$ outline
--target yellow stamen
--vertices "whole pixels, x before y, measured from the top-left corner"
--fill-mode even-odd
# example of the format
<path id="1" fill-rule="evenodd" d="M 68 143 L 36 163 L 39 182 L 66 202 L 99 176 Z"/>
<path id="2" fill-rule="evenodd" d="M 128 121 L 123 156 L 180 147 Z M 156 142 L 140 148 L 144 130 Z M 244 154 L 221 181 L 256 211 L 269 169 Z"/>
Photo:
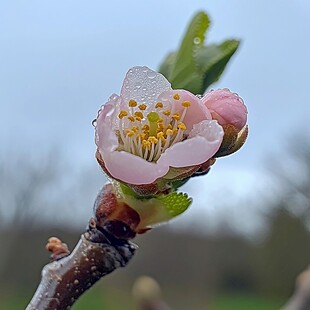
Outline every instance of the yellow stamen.
<path id="1" fill-rule="evenodd" d="M 128 119 L 132 122 L 136 121 L 134 120 L 136 119 L 132 116 L 129 116 Z"/>
<path id="2" fill-rule="evenodd" d="M 139 109 L 143 111 L 144 110 L 146 110 L 147 106 L 144 104 L 142 104 L 138 106 Z"/>
<path id="3" fill-rule="evenodd" d="M 172 125 L 170 124 L 168 124 L 167 129 L 172 129 Z"/>
<path id="4" fill-rule="evenodd" d="M 155 108 L 163 108 L 163 103 L 161 102 L 157 102 L 155 106 Z"/>
<path id="5" fill-rule="evenodd" d="M 165 142 L 166 140 L 164 136 L 164 134 L 162 131 L 157 133 L 157 138 L 162 140 L 162 142 Z"/>
<path id="6" fill-rule="evenodd" d="M 131 130 L 127 129 L 126 130 L 127 136 L 131 137 L 134 136 L 135 132 Z"/>
<path id="7" fill-rule="evenodd" d="M 172 119 L 173 118 L 178 121 L 178 119 L 179 121 L 181 117 L 179 113 L 175 113 L 172 115 Z"/>
<path id="8" fill-rule="evenodd" d="M 135 117 L 136 121 L 141 122 L 142 119 L 139 117 L 137 116 Z"/>
<path id="9" fill-rule="evenodd" d="M 135 100 L 131 99 L 128 104 L 130 108 L 131 107 L 136 107 L 137 106 L 137 102 Z"/>
<path id="10" fill-rule="evenodd" d="M 151 145 L 152 144 L 148 141 L 147 140 L 143 140 L 142 142 L 142 146 L 146 148 L 150 149 Z"/>
<path id="11" fill-rule="evenodd" d="M 148 138 L 148 141 L 151 143 L 157 144 L 158 143 L 158 139 L 153 136 L 152 136 Z"/>
<path id="12" fill-rule="evenodd" d="M 192 104 L 188 101 L 184 101 L 183 103 L 182 101 L 182 106 L 184 107 L 188 107 Z"/>
<path id="13" fill-rule="evenodd" d="M 166 131 L 166 135 L 173 135 L 174 133 L 175 132 L 171 129 L 167 129 Z"/>
<path id="14" fill-rule="evenodd" d="M 178 123 L 178 126 L 177 127 L 182 130 L 186 130 L 186 125 L 182 122 Z"/>
<path id="15" fill-rule="evenodd" d="M 162 113 L 166 116 L 169 116 L 171 113 L 171 111 L 169 110 L 167 110 Z"/>
<path id="16" fill-rule="evenodd" d="M 129 114 L 128 113 L 128 112 L 124 110 L 121 110 L 118 116 L 120 119 L 121 119 Z"/>
<path id="17" fill-rule="evenodd" d="M 134 114 L 135 116 L 140 118 L 143 119 L 143 117 L 144 117 L 142 112 L 138 111 L 137 110 Z"/>
<path id="18" fill-rule="evenodd" d="M 176 100 L 179 100 L 180 99 L 180 95 L 177 93 L 172 97 Z"/>
<path id="19" fill-rule="evenodd" d="M 150 129 L 148 125 L 146 123 L 141 129 L 144 131 L 148 131 Z"/>
<path id="20" fill-rule="evenodd" d="M 131 130 L 136 133 L 138 131 L 138 127 L 137 126 L 133 126 Z"/>
<path id="21" fill-rule="evenodd" d="M 158 128 L 161 132 L 162 131 L 164 130 L 164 126 L 163 123 L 158 123 Z"/>
<path id="22" fill-rule="evenodd" d="M 141 138 L 142 142 L 144 140 L 146 135 L 141 133 L 139 134 L 137 134 L 137 139 Z"/>

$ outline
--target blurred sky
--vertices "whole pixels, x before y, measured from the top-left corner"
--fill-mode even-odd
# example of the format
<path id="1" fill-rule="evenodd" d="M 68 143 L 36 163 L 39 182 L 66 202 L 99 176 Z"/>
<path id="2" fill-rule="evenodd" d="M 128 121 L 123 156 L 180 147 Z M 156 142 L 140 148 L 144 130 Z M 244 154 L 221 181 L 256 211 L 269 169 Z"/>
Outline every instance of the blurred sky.
<path id="1" fill-rule="evenodd" d="M 13 151 L 31 156 L 49 149 L 60 147 L 65 155 L 78 167 L 96 165 L 94 158 L 95 148 L 91 123 L 100 107 L 113 92 L 119 92 L 124 75 L 129 68 L 136 65 L 146 65 L 153 69 L 157 68 L 165 55 L 177 47 L 191 17 L 199 10 L 207 10 L 212 20 L 211 30 L 207 36 L 207 42 L 218 42 L 226 38 L 241 38 L 242 45 L 220 81 L 214 88 L 228 87 L 244 98 L 249 110 L 250 136 L 246 145 L 238 154 L 218 161 L 209 178 L 193 180 L 188 189 L 200 201 L 205 199 L 205 193 L 199 189 L 203 186 L 213 193 L 213 199 L 223 195 L 219 193 L 220 181 L 231 187 L 231 196 L 255 189 L 262 190 L 266 185 L 264 166 L 268 158 L 280 155 L 283 147 L 290 144 L 290 139 L 307 129 L 310 118 L 310 105 L 308 101 L 310 57 L 310 2 L 306 0 L 235 0 L 183 1 L 177 0 L 121 1 L 37 0 L 19 1 L 15 0 L 7 1 L 1 0 L 0 5 L 0 64 L 0 150 L 3 157 Z"/>

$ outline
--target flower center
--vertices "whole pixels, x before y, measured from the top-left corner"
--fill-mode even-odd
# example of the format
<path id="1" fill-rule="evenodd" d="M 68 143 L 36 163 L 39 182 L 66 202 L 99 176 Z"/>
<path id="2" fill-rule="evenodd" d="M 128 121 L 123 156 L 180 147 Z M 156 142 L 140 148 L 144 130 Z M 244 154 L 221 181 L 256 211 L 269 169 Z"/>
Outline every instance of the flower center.
<path id="1" fill-rule="evenodd" d="M 119 139 L 119 151 L 125 151 L 141 157 L 150 162 L 156 162 L 164 151 L 172 145 L 185 139 L 186 137 L 185 132 L 187 126 L 182 122 L 191 103 L 188 101 L 184 101 L 180 104 L 184 107 L 182 114 L 173 111 L 173 109 L 165 109 L 162 102 L 157 102 L 151 112 L 146 113 L 147 106 L 144 104 L 137 105 L 139 104 L 134 100 L 130 100 L 128 103 L 128 109 L 120 111 L 118 116 L 119 120 L 119 130 L 115 131 Z M 173 97 L 175 101 L 180 99 L 180 95 L 176 94 Z"/>

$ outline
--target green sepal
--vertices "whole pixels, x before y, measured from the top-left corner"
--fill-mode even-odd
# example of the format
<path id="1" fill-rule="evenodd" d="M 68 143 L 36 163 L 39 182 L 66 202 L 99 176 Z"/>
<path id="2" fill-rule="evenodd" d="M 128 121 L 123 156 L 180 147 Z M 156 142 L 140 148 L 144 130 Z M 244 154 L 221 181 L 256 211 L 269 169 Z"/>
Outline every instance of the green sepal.
<path id="1" fill-rule="evenodd" d="M 148 198 L 144 197 L 140 197 L 138 198 L 134 195 L 125 195 L 126 189 L 118 199 L 125 203 L 133 209 L 139 214 L 140 218 L 140 223 L 137 229 L 142 229 L 158 224 L 169 221 L 170 220 L 184 212 L 189 206 L 193 200 L 186 195 L 188 194 L 174 192 L 167 194 L 163 194 Z"/>
<path id="2" fill-rule="evenodd" d="M 192 199 L 188 197 L 189 196 L 185 193 L 181 193 L 173 192 L 167 195 L 161 195 L 156 198 L 158 200 L 162 203 L 166 211 L 173 217 L 183 213 L 190 205 L 192 201 Z"/>

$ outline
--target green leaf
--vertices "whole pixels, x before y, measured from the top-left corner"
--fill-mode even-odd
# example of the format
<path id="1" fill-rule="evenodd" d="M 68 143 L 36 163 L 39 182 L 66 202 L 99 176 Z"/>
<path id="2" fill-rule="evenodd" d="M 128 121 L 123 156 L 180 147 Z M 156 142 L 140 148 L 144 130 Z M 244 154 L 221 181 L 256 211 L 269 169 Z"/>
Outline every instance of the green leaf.
<path id="1" fill-rule="evenodd" d="M 209 27 L 210 23 L 208 15 L 204 12 L 200 12 L 195 15 L 190 23 L 184 36 L 179 49 L 175 52 L 170 52 L 160 66 L 159 70 L 170 82 L 173 89 L 185 89 L 190 91 L 195 94 L 203 94 L 210 85 L 219 79 L 230 59 L 239 47 L 239 40 L 227 40 L 220 44 L 215 44 L 204 46 L 205 34 Z"/>
<path id="2" fill-rule="evenodd" d="M 171 71 L 172 71 L 175 61 L 177 53 L 175 52 L 170 52 L 166 57 L 164 61 L 161 64 L 159 68 L 159 72 L 165 76 L 167 80 L 170 80 Z"/>
<path id="3" fill-rule="evenodd" d="M 240 42 L 237 40 L 227 40 L 222 43 L 218 45 L 214 44 L 206 46 L 200 48 L 195 55 L 195 58 L 199 72 L 203 77 L 203 82 L 202 87 L 200 93 L 203 94 L 208 87 L 219 79 L 231 57 L 232 57 L 238 48 Z"/>
<path id="4" fill-rule="evenodd" d="M 207 14 L 203 12 L 198 12 L 194 17 L 191 22 L 182 41 L 181 45 L 176 55 L 177 56 L 169 56 L 171 57 L 175 57 L 174 64 L 171 69 L 168 79 L 171 83 L 174 89 L 182 88 L 187 89 L 191 87 L 200 88 L 195 85 L 203 82 L 202 77 L 198 76 L 196 70 L 196 64 L 194 56 L 197 50 L 203 45 L 205 37 L 205 33 L 209 26 L 210 22 L 209 18 Z"/>

